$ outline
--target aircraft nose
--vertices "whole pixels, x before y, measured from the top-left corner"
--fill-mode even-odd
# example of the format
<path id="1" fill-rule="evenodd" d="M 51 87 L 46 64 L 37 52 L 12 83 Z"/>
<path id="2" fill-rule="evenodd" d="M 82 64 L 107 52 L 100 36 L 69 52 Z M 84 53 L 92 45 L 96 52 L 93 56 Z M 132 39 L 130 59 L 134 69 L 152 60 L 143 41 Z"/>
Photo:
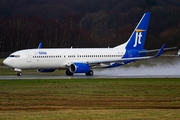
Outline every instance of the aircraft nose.
<path id="1" fill-rule="evenodd" d="M 3 62 L 3 64 L 9 66 L 11 62 L 10 61 L 10 60 L 6 58 Z"/>
<path id="2" fill-rule="evenodd" d="M 5 59 L 4 61 L 3 59 L 3 64 L 6 65 L 7 65 L 7 59 Z"/>

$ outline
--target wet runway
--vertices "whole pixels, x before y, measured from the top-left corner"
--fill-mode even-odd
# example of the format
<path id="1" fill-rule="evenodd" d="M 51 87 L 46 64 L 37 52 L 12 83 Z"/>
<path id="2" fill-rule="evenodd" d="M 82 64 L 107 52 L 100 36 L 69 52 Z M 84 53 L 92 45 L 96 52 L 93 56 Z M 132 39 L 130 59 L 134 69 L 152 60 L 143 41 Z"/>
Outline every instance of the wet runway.
<path id="1" fill-rule="evenodd" d="M 111 79 L 116 78 L 180 78 L 180 75 L 129 75 L 113 76 L 98 75 L 90 76 L 81 75 L 67 76 L 59 76 L 55 75 L 50 76 L 34 75 L 36 76 L 32 75 L 24 75 L 22 76 L 0 76 L 0 80 L 13 80 L 28 79 L 26 80 L 31 79 L 78 79 L 76 78 L 81 79 L 89 79 L 104 78 L 113 78 Z"/>

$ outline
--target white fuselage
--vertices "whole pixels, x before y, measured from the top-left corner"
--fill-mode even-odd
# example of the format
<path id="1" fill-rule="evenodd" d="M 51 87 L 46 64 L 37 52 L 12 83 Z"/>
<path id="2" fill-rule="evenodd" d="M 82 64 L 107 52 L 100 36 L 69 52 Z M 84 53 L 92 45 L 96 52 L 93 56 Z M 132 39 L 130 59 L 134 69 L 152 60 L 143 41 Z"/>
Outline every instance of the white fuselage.
<path id="1" fill-rule="evenodd" d="M 9 57 L 4 60 L 4 64 L 5 64 L 12 68 L 25 69 L 39 69 L 62 68 L 66 68 L 68 64 L 75 63 L 75 62 L 80 63 L 101 63 L 101 61 L 115 61 L 120 60 L 125 53 L 125 50 L 123 50 L 112 48 L 106 48 L 82 49 L 84 48 L 80 49 L 73 48 L 71 49 L 32 49 L 22 50 L 12 53 Z M 97 67 L 106 67 L 106 65 L 104 64 L 102 64 Z"/>

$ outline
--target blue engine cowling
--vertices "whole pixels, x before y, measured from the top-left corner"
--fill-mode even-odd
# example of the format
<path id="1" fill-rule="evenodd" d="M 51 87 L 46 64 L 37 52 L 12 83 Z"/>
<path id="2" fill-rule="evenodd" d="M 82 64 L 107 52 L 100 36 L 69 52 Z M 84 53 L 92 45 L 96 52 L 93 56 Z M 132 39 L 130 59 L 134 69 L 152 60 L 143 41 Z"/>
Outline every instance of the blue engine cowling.
<path id="1" fill-rule="evenodd" d="M 54 69 L 39 69 L 36 71 L 41 72 L 54 72 L 56 70 Z"/>
<path id="2" fill-rule="evenodd" d="M 84 63 L 75 63 L 71 64 L 69 68 L 70 72 L 75 73 L 86 73 L 90 71 L 90 66 L 88 64 Z"/>

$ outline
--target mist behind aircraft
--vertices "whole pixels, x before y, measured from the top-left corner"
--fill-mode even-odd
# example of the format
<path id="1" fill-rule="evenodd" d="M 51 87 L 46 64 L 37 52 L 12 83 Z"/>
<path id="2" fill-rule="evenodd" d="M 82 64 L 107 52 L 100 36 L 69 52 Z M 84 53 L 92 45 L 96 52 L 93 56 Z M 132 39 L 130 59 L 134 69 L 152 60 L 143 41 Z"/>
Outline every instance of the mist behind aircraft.
<path id="1" fill-rule="evenodd" d="M 151 75 L 149 76 L 158 75 L 180 75 L 180 58 L 178 57 L 159 57 L 161 58 L 154 59 L 137 61 L 136 63 L 132 63 L 128 65 L 126 65 L 112 69 L 103 69 L 97 70 L 95 71 L 96 75 L 116 76 L 139 76 L 144 75 L 146 76 Z"/>

